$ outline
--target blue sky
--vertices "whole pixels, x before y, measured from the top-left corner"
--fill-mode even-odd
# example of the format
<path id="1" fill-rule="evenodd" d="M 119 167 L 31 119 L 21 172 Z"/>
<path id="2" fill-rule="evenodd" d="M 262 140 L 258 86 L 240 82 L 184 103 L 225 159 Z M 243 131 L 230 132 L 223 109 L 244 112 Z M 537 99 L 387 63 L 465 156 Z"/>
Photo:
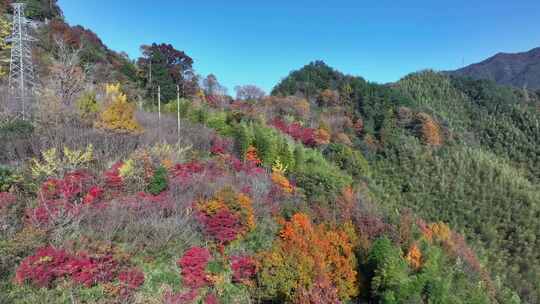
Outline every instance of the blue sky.
<path id="1" fill-rule="evenodd" d="M 195 69 L 201 74 L 215 73 L 222 84 L 229 88 L 229 93 L 233 93 L 234 86 L 242 84 L 255 84 L 268 91 L 292 70 L 297 69 L 311 61 L 320 59 L 346 73 L 361 76 L 371 81 L 382 82 L 396 81 L 408 73 L 427 68 L 439 70 L 452 69 L 482 60 L 498 52 L 513 52 L 524 51 L 540 46 L 540 0 L 468 0 L 436 0 L 410 1 L 390 0 L 368 1 L 356 0 L 310 1 L 304 0 L 244 1 L 195 1 L 173 0 L 151 1 L 116 0 L 58 0 L 70 25 L 80 24 L 96 32 L 111 49 L 127 52 L 133 59 L 139 56 L 139 45 L 166 42 L 187 53 L 195 60 Z"/>

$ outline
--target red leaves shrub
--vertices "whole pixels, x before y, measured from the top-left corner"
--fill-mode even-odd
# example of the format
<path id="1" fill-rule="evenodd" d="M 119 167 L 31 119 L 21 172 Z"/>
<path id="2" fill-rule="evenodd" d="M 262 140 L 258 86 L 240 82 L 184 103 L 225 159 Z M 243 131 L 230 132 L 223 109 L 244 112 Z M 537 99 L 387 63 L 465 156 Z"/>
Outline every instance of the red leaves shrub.
<path id="1" fill-rule="evenodd" d="M 70 201 L 79 197 L 82 193 L 87 191 L 93 180 L 92 176 L 86 172 L 80 170 L 65 174 L 63 181 L 60 182 L 61 188 L 61 193 L 63 198 Z"/>
<path id="2" fill-rule="evenodd" d="M 243 193 L 238 193 L 228 187 L 218 192 L 211 200 L 205 200 L 195 203 L 195 208 L 198 212 L 197 217 L 200 223 L 202 224 L 207 235 L 217 241 L 220 245 L 224 245 L 234 240 L 255 228 L 255 219 L 251 199 Z"/>
<path id="3" fill-rule="evenodd" d="M 102 192 L 95 186 L 91 186 L 95 179 L 87 172 L 79 170 L 65 174 L 63 179 L 55 179 L 51 178 L 46 180 L 41 186 L 38 204 L 35 208 L 26 210 L 27 217 L 36 225 L 40 226 L 49 224 L 59 217 L 66 216 L 74 216 L 78 215 L 81 209 L 79 202 L 93 203 L 101 196 Z"/>
<path id="4" fill-rule="evenodd" d="M 169 291 L 164 294 L 163 301 L 164 304 L 186 304 L 193 303 L 198 296 L 199 296 L 199 292 L 198 289 L 191 289 L 189 292 L 185 293 L 173 293 Z"/>
<path id="5" fill-rule="evenodd" d="M 91 256 L 84 252 L 79 252 L 74 258 L 74 270 L 72 273 L 72 280 L 77 283 L 90 287 L 98 283 L 109 282 L 113 280 L 118 268 L 118 262 L 113 257 L 111 253 L 100 254 Z"/>
<path id="6" fill-rule="evenodd" d="M 83 203 L 88 204 L 92 204 L 97 202 L 102 198 L 104 191 L 101 187 L 97 186 L 94 186 L 90 188 L 88 192 L 84 197 L 83 199 Z"/>
<path id="7" fill-rule="evenodd" d="M 255 161 L 249 161 L 243 162 L 237 158 L 231 155 L 226 155 L 225 160 L 229 163 L 231 168 L 236 172 L 238 173 L 242 172 L 250 176 L 266 173 L 264 169 L 258 166 L 259 163 Z"/>
<path id="8" fill-rule="evenodd" d="M 219 304 L 219 302 L 217 298 L 214 294 L 208 294 L 205 299 L 204 302 L 204 304 Z"/>
<path id="9" fill-rule="evenodd" d="M 41 186 L 40 190 L 41 199 L 46 200 L 61 198 L 68 201 L 72 201 L 78 198 L 89 189 L 93 181 L 93 177 L 87 172 L 80 170 L 71 172 L 65 174 L 63 179 L 49 178 Z"/>
<path id="10" fill-rule="evenodd" d="M 212 154 L 217 155 L 221 155 L 230 153 L 231 149 L 232 143 L 231 141 L 218 136 L 215 136 L 212 141 L 211 152 Z"/>
<path id="11" fill-rule="evenodd" d="M 108 170 L 104 172 L 104 174 L 105 184 L 107 188 L 117 190 L 121 188 L 123 184 L 123 180 L 121 176 L 120 175 L 120 168 L 123 166 L 123 162 L 117 162 Z"/>
<path id="12" fill-rule="evenodd" d="M 73 204 L 63 199 L 56 199 L 52 200 L 40 201 L 37 207 L 26 210 L 26 215 L 30 222 L 37 226 L 44 226 L 48 225 L 52 223 L 57 219 L 63 217 L 74 217 L 78 215 L 81 209 L 80 205 Z"/>
<path id="13" fill-rule="evenodd" d="M 118 276 L 119 281 L 125 286 L 129 288 L 130 289 L 136 289 L 140 287 L 144 282 L 145 280 L 144 273 L 138 269 L 137 268 L 133 268 L 125 271 L 120 272 Z"/>
<path id="14" fill-rule="evenodd" d="M 231 259 L 231 266 L 233 273 L 233 282 L 240 283 L 244 283 L 254 277 L 256 273 L 256 263 L 254 259 L 250 257 L 246 256 L 233 256 Z"/>
<path id="15" fill-rule="evenodd" d="M 13 194 L 6 192 L 0 192 L 0 209 L 3 209 L 8 207 L 16 202 L 16 198 Z"/>
<path id="16" fill-rule="evenodd" d="M 209 282 L 207 275 L 205 271 L 207 265 L 211 258 L 211 255 L 208 249 L 199 247 L 193 247 L 185 252 L 182 258 L 177 261 L 177 266 L 181 268 L 181 274 L 185 285 L 191 288 L 198 288 L 206 286 Z"/>
<path id="17" fill-rule="evenodd" d="M 66 251 L 52 247 L 44 247 L 37 250 L 35 254 L 24 259 L 16 271 L 15 282 L 21 285 L 26 282 L 30 282 L 39 287 L 50 287 L 53 281 L 66 275 L 67 273 L 65 265 L 70 262 L 72 258 Z"/>
<path id="18" fill-rule="evenodd" d="M 111 252 L 93 254 L 89 254 L 85 252 L 80 252 L 72 254 L 63 249 L 59 249 L 49 246 L 38 249 L 35 254 L 24 259 L 16 271 L 15 282 L 21 285 L 27 282 L 31 283 L 39 287 L 51 287 L 54 281 L 62 278 L 69 279 L 75 283 L 86 287 L 90 287 L 96 284 L 110 282 L 116 279 L 121 264 L 114 257 Z M 134 289 L 140 286 L 144 280 L 144 275 L 139 271 L 130 270 L 119 273 L 118 279 L 129 287 Z"/>
<path id="19" fill-rule="evenodd" d="M 52 199 L 59 198 L 59 197 L 61 193 L 62 184 L 62 180 L 53 178 L 49 178 L 42 184 L 41 189 L 41 194 L 43 199 Z"/>
<path id="20" fill-rule="evenodd" d="M 204 226 L 206 233 L 211 237 L 215 239 L 218 243 L 223 244 L 230 242 L 236 239 L 242 231 L 242 225 L 238 217 L 231 213 L 229 210 L 223 209 L 212 215 L 202 217 L 201 220 Z"/>
<path id="21" fill-rule="evenodd" d="M 172 170 L 172 176 L 180 180 L 185 180 L 190 178 L 195 174 L 203 172 L 204 168 L 204 167 L 200 162 L 196 161 L 191 161 L 191 162 L 180 164 L 175 165 Z"/>

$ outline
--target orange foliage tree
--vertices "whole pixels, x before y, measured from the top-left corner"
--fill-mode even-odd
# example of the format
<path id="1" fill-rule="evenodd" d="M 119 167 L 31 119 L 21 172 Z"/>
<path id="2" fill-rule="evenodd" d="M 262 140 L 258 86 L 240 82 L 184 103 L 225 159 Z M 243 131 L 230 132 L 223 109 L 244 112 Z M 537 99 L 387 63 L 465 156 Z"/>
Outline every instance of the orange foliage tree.
<path id="1" fill-rule="evenodd" d="M 287 168 L 283 165 L 279 159 L 278 158 L 272 167 L 272 172 L 271 179 L 275 185 L 279 186 L 281 190 L 282 190 L 286 193 L 291 193 L 295 190 L 289 181 L 285 176 L 285 173 Z"/>
<path id="2" fill-rule="evenodd" d="M 338 105 L 340 101 L 340 97 L 339 92 L 334 90 L 327 89 L 323 91 L 322 91 L 319 96 L 319 103 L 323 106 L 333 106 Z"/>
<path id="3" fill-rule="evenodd" d="M 253 146 L 249 146 L 246 152 L 246 160 L 252 162 L 257 165 L 260 165 L 262 162 L 259 157 L 257 151 L 257 149 Z"/>
<path id="4" fill-rule="evenodd" d="M 425 143 L 432 146 L 438 146 L 442 145 L 443 141 L 440 126 L 435 122 L 431 116 L 425 113 L 417 113 L 417 119 L 420 124 L 420 134 Z"/>
<path id="5" fill-rule="evenodd" d="M 308 216 L 298 212 L 288 221 L 283 221 L 283 226 L 277 239 L 270 250 L 259 254 L 259 261 L 260 265 L 259 280 L 264 296 L 269 299 L 281 297 L 291 301 L 298 300 L 302 291 L 308 291 L 317 288 L 316 283 L 328 280 L 337 290 L 337 294 L 340 300 L 347 301 L 358 294 L 357 273 L 357 263 L 353 248 L 356 238 L 352 224 L 346 224 L 337 228 L 333 229 L 323 224 L 314 226 Z"/>
<path id="6" fill-rule="evenodd" d="M 330 142 L 330 135 L 328 131 L 322 128 L 320 128 L 315 131 L 315 140 L 317 145 L 322 145 L 329 144 Z"/>
<path id="7" fill-rule="evenodd" d="M 422 253 L 420 249 L 416 243 L 412 245 L 411 245 L 405 258 L 408 263 L 413 269 L 418 270 L 421 268 L 422 264 Z"/>

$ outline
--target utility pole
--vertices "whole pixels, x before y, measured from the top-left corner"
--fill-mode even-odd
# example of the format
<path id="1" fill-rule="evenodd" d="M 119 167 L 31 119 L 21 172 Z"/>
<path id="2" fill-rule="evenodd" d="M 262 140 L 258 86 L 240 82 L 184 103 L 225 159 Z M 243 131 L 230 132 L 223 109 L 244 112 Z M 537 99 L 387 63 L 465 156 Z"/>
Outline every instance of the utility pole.
<path id="1" fill-rule="evenodd" d="M 160 86 L 158 86 L 158 120 L 160 123 L 161 119 L 161 99 Z"/>
<path id="2" fill-rule="evenodd" d="M 306 93 L 307 101 L 310 102 L 309 91 L 310 81 L 311 72 L 309 69 L 307 72 L 307 80 Z"/>
<path id="3" fill-rule="evenodd" d="M 158 137 L 161 142 L 161 95 L 160 86 L 158 86 L 158 92 L 157 96 L 158 102 Z"/>
<path id="4" fill-rule="evenodd" d="M 22 119 L 25 119 L 27 110 L 27 104 L 33 96 L 33 90 L 35 86 L 35 78 L 32 57 L 32 51 L 31 42 L 38 41 L 29 34 L 29 25 L 30 21 L 25 17 L 24 13 L 25 3 L 11 3 L 14 11 L 12 33 L 5 41 L 12 44 L 10 65 L 9 88 L 11 97 L 20 109 Z M 18 112 L 19 108 L 14 111 Z"/>
<path id="5" fill-rule="evenodd" d="M 180 87 L 181 86 L 177 85 L 177 132 L 178 138 L 180 141 Z"/>
<path id="6" fill-rule="evenodd" d="M 151 53 L 149 57 L 149 66 L 148 77 L 149 83 L 148 81 L 148 86 L 150 90 L 150 94 L 152 99 L 152 104 L 154 103 L 155 99 L 153 82 L 152 81 L 152 69 L 153 53 Z"/>

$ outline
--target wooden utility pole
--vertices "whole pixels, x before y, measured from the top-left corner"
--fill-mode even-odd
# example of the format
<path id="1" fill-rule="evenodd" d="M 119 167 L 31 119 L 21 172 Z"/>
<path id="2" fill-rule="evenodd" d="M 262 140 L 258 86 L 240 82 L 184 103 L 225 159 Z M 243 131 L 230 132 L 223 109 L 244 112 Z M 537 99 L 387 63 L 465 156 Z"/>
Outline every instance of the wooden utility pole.
<path id="1" fill-rule="evenodd" d="M 161 99 L 160 86 L 158 86 L 158 120 L 160 123 L 161 119 Z"/>
<path id="2" fill-rule="evenodd" d="M 177 85 L 177 131 L 178 139 L 180 139 L 180 87 L 181 86 Z"/>
<path id="3" fill-rule="evenodd" d="M 157 95 L 158 101 L 158 135 L 160 142 L 161 140 L 161 97 L 160 86 L 158 86 L 158 97 Z"/>

